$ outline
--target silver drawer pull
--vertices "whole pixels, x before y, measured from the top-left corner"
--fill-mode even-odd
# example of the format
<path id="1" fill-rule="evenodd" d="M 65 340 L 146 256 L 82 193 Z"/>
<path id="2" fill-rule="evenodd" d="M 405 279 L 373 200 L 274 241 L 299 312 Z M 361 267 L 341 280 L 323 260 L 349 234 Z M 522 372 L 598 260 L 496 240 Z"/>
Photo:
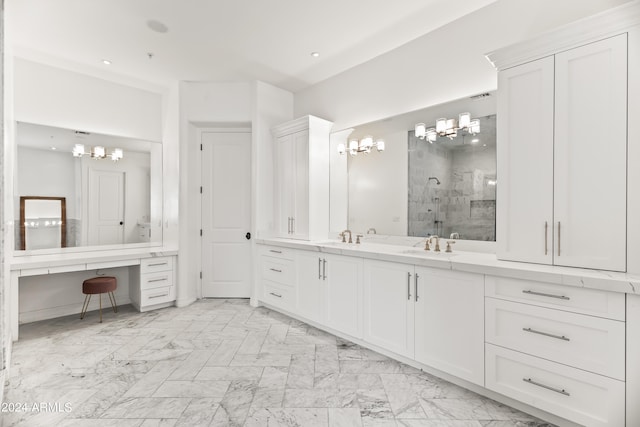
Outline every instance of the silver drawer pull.
<path id="1" fill-rule="evenodd" d="M 541 335 L 558 339 L 566 341 L 570 341 L 570 339 L 563 335 L 557 335 L 539 331 L 531 329 L 532 328 L 521 328 L 524 329 L 522 330 L 527 332 Z"/>
<path id="2" fill-rule="evenodd" d="M 566 396 L 570 396 L 570 393 L 566 392 L 565 389 L 561 389 L 545 385 L 532 380 L 531 378 L 522 378 L 523 381 L 536 386 L 547 389 Z"/>
<path id="3" fill-rule="evenodd" d="M 167 281 L 168 279 L 169 278 L 165 277 L 164 278 L 148 280 L 149 283 L 154 282 L 158 282 Z"/>
<path id="4" fill-rule="evenodd" d="M 274 250 L 269 250 L 269 252 L 280 254 L 282 254 L 282 251 Z"/>
<path id="5" fill-rule="evenodd" d="M 161 263 L 156 263 L 147 265 L 150 267 L 157 266 L 169 265 L 168 264 L 167 262 L 163 262 Z"/>
<path id="6" fill-rule="evenodd" d="M 544 293 L 528 290 L 523 290 L 522 293 L 533 295 L 560 299 L 565 300 L 570 300 L 570 297 L 569 297 L 562 295 L 557 295 Z"/>
<path id="7" fill-rule="evenodd" d="M 275 272 L 280 273 L 282 272 L 282 270 L 271 268 L 270 269 L 270 270 Z"/>
<path id="8" fill-rule="evenodd" d="M 157 295 L 151 296 L 149 296 L 149 299 L 164 297 L 168 296 L 170 294 L 166 293 L 164 294 Z"/>
<path id="9" fill-rule="evenodd" d="M 282 295 L 271 292 L 270 295 L 272 295 L 279 298 L 282 298 Z"/>

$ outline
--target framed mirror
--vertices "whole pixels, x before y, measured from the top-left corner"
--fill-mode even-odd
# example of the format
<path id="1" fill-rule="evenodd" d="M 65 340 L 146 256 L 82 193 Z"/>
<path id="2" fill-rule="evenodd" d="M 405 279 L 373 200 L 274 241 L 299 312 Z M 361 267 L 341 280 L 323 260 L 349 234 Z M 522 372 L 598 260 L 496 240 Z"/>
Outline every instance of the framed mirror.
<path id="1" fill-rule="evenodd" d="M 66 215 L 66 200 L 64 197 L 30 196 L 20 196 L 20 250 L 27 250 L 57 248 L 62 248 L 66 247 L 67 236 Z"/>
<path id="2" fill-rule="evenodd" d="M 373 233 L 390 236 L 409 236 L 424 237 L 430 235 L 464 240 L 495 241 L 496 169 L 496 112 L 495 93 L 490 92 L 473 97 L 461 99 L 365 124 L 333 133 L 331 143 L 348 145 L 351 140 L 359 141 L 367 136 L 384 141 L 384 152 L 374 149 L 351 156 L 348 151 L 338 159 L 332 167 L 346 161 L 346 182 L 332 182 L 332 188 L 348 188 L 346 199 L 346 228 L 360 234 Z M 415 124 L 424 123 L 427 129 L 435 127 L 439 118 L 456 119 L 464 112 L 470 113 L 470 118 L 479 120 L 480 132 L 469 132 L 464 128 L 458 129 L 456 135 L 440 136 L 431 141 L 415 136 Z M 331 218 L 339 218 L 340 214 L 334 211 Z"/>
<path id="3" fill-rule="evenodd" d="M 16 198 L 26 198 L 26 215 L 29 215 L 30 196 L 36 194 L 42 199 L 64 199 L 66 217 L 63 221 L 65 244 L 56 246 L 71 251 L 92 247 L 153 246 L 162 244 L 162 144 L 154 142 L 53 127 L 29 123 L 17 122 L 17 162 L 14 194 Z M 15 246 L 18 257 L 24 251 L 40 250 L 46 247 L 30 245 L 29 236 L 36 230 L 27 226 L 23 232 L 22 210 L 16 213 L 15 218 L 21 217 L 20 227 L 16 227 Z"/>

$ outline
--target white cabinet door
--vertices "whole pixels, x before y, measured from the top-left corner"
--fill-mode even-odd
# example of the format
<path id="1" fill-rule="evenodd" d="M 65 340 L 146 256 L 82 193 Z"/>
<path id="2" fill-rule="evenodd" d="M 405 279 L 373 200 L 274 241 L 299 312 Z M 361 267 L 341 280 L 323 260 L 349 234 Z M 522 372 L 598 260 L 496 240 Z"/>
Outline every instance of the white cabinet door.
<path id="1" fill-rule="evenodd" d="M 304 130 L 291 135 L 292 139 L 292 153 L 293 162 L 292 167 L 294 175 L 293 180 L 292 209 L 291 214 L 292 218 L 292 231 L 290 238 L 308 240 L 309 234 L 309 134 L 309 130 Z"/>
<path id="2" fill-rule="evenodd" d="M 293 215 L 293 194 L 294 176 L 295 172 L 294 168 L 293 147 L 293 135 L 286 135 L 276 139 L 276 158 L 275 167 L 276 181 L 275 214 L 276 230 L 279 236 L 284 237 L 291 237 L 291 219 Z"/>
<path id="3" fill-rule="evenodd" d="M 626 270 L 626 206 L 627 58 L 627 35 L 625 34 L 556 54 L 556 90 L 554 172 L 554 230 L 556 234 L 554 253 L 554 263 L 559 265 L 622 271 Z M 538 123 L 533 120 L 532 125 L 537 128 Z"/>
<path id="4" fill-rule="evenodd" d="M 325 268 L 325 297 L 326 304 L 325 311 L 326 323 L 329 327 L 357 338 L 362 338 L 362 288 L 363 262 L 361 258 L 333 255 L 323 255 L 326 261 Z"/>
<path id="5" fill-rule="evenodd" d="M 326 269 L 326 265 L 321 254 L 307 251 L 296 251 L 297 291 L 297 311 L 299 315 L 307 319 L 317 322 L 322 322 L 325 303 L 325 283 L 323 279 Z"/>
<path id="6" fill-rule="evenodd" d="M 552 247 L 553 207 L 554 57 L 548 57 L 502 71 L 498 73 L 497 126 L 497 137 L 499 142 L 497 146 L 497 255 L 499 259 L 552 264 Z"/>
<path id="7" fill-rule="evenodd" d="M 413 266 L 408 265 L 367 259 L 364 263 L 364 339 L 373 344 L 389 350 L 401 355 L 413 358 L 414 354 L 414 333 Z"/>
<path id="8" fill-rule="evenodd" d="M 415 359 L 419 362 L 482 386 L 484 386 L 484 284 L 482 275 L 419 267 L 416 267 L 414 280 L 415 320 Z"/>

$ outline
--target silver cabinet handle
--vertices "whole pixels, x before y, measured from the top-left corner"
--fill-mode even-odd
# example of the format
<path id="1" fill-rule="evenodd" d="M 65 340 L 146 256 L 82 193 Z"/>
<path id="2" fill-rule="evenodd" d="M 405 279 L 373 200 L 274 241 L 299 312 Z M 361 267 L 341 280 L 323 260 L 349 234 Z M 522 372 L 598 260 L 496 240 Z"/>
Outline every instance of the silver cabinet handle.
<path id="1" fill-rule="evenodd" d="M 293 216 L 291 219 L 292 224 L 291 226 L 292 234 L 295 234 L 295 219 Z"/>
<path id="2" fill-rule="evenodd" d="M 282 298 L 282 295 L 272 292 L 270 292 L 270 295 L 280 298 Z"/>
<path id="3" fill-rule="evenodd" d="M 270 249 L 269 252 L 280 254 L 282 254 L 282 251 L 279 251 Z"/>
<path id="4" fill-rule="evenodd" d="M 168 296 L 169 295 L 168 293 L 164 293 L 164 294 L 155 295 L 151 296 L 149 296 L 149 299 L 164 297 Z"/>
<path id="5" fill-rule="evenodd" d="M 541 383 L 535 381 L 530 378 L 522 378 L 523 381 L 536 386 L 547 389 L 566 396 L 570 396 L 570 393 L 566 392 L 565 389 L 561 389 L 545 385 Z"/>
<path id="6" fill-rule="evenodd" d="M 558 222 L 558 256 L 562 255 L 561 254 L 561 224 L 559 220 Z"/>
<path id="7" fill-rule="evenodd" d="M 411 279 L 412 275 L 409 271 L 407 274 L 407 299 L 410 300 L 412 296 L 410 292 L 411 284 Z"/>
<path id="8" fill-rule="evenodd" d="M 523 328 L 522 327 L 523 331 L 536 334 L 545 336 L 557 339 L 566 341 L 570 341 L 570 339 L 563 335 L 557 335 L 535 330 L 531 328 Z"/>
<path id="9" fill-rule="evenodd" d="M 275 272 L 280 273 L 282 272 L 282 270 L 271 268 L 270 269 L 270 270 Z"/>
<path id="10" fill-rule="evenodd" d="M 168 262 L 164 261 L 166 262 L 158 263 L 150 264 L 147 266 L 151 267 L 156 266 L 161 266 L 168 265 Z"/>
<path id="11" fill-rule="evenodd" d="M 545 234 L 544 247 L 544 254 L 547 255 L 548 253 L 548 223 L 549 222 L 545 221 L 544 229 Z"/>
<path id="12" fill-rule="evenodd" d="M 418 283 L 419 277 L 418 273 L 415 273 L 414 282 L 414 291 L 415 297 L 414 295 L 415 301 L 416 302 L 418 302 L 419 297 L 418 294 Z"/>
<path id="13" fill-rule="evenodd" d="M 168 279 L 169 278 L 165 277 L 163 278 L 148 280 L 149 283 L 154 282 L 158 282 L 167 281 Z"/>
<path id="14" fill-rule="evenodd" d="M 286 218 L 288 219 L 288 234 L 291 234 L 291 217 Z"/>
<path id="15" fill-rule="evenodd" d="M 556 295 L 552 294 L 544 293 L 528 290 L 523 290 L 522 293 L 533 295 L 546 297 L 559 299 L 566 300 L 570 300 L 570 297 L 569 297 L 562 295 Z"/>
<path id="16" fill-rule="evenodd" d="M 323 259 L 323 275 L 322 279 L 325 280 L 326 280 L 327 277 L 326 272 L 326 266 L 327 262 L 326 259 Z"/>
<path id="17" fill-rule="evenodd" d="M 322 279 L 322 271 L 321 273 L 322 259 L 320 258 L 318 258 L 318 279 Z"/>

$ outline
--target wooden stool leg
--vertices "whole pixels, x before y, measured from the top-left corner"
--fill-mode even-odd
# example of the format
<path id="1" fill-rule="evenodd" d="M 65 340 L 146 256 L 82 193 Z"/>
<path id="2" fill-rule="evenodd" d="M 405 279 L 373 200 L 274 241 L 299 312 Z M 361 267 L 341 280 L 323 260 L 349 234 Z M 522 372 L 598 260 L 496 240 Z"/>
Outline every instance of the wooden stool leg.
<path id="1" fill-rule="evenodd" d="M 102 313 L 101 296 L 102 295 L 100 292 L 99 297 L 100 304 L 99 302 L 100 319 L 100 323 L 102 323 Z"/>
<path id="2" fill-rule="evenodd" d="M 114 296 L 113 292 L 109 292 L 108 294 L 115 314 L 116 312 L 117 314 L 117 307 L 115 299 L 115 294 Z"/>
<path id="3" fill-rule="evenodd" d="M 83 306 L 80 317 L 80 319 L 83 319 L 86 314 L 88 307 L 91 295 L 89 294 L 87 294 L 84 301 Z"/>

